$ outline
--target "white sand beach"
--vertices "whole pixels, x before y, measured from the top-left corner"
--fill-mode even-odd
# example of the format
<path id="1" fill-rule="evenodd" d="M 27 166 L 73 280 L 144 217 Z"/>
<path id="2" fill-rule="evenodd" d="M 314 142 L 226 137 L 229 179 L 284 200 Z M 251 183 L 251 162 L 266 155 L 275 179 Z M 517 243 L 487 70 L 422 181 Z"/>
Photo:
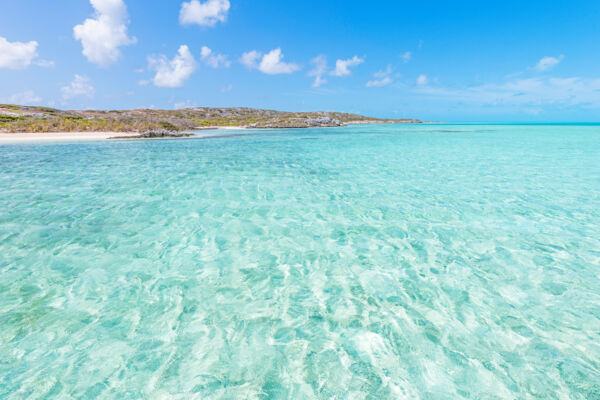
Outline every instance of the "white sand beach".
<path id="1" fill-rule="evenodd" d="M 0 144 L 15 143 L 52 142 L 93 141 L 117 138 L 125 139 L 130 138 L 136 138 L 140 132 L 35 132 L 21 132 L 19 133 L 0 133 Z M 196 136 L 200 138 L 210 137 L 223 135 L 223 132 L 219 133 L 214 131 L 239 131 L 246 130 L 246 127 L 232 126 L 216 126 L 212 127 L 206 127 L 198 130 Z"/>
<path id="2" fill-rule="evenodd" d="M 55 132 L 33 133 L 0 133 L 0 143 L 16 143 L 39 142 L 66 141 L 88 141 L 108 139 L 116 137 L 123 138 L 132 137 L 138 134 L 134 132 Z"/>

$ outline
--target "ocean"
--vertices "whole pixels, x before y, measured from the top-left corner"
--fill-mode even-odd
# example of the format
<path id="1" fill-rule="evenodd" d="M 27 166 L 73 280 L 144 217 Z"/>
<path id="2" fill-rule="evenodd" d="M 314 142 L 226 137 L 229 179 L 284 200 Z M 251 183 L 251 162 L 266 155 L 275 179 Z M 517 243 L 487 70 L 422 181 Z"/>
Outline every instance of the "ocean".
<path id="1" fill-rule="evenodd" d="M 229 131 L 204 139 L 17 144 L 0 146 L 0 399 L 600 399 L 600 125 L 587 124 L 427 124 L 423 125 L 369 125 L 298 130 Z"/>

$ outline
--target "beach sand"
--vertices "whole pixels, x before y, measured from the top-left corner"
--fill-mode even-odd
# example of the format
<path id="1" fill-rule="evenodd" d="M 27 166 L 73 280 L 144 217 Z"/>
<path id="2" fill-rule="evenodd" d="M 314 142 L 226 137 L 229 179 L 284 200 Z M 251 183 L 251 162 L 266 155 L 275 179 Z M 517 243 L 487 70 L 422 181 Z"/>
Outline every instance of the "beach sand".
<path id="1" fill-rule="evenodd" d="M 112 138 L 134 138 L 140 134 L 139 132 L 44 132 L 30 133 L 0 133 L 0 144 L 11 143 L 55 142 L 80 141 L 91 141 L 104 140 Z M 238 131 L 245 130 L 245 127 L 233 126 L 213 126 L 209 127 L 198 128 L 195 135 L 199 138 L 211 137 L 223 135 L 223 132 L 219 133 L 213 131 Z"/>
<path id="2" fill-rule="evenodd" d="M 120 137 L 124 138 L 136 136 L 139 133 L 131 132 L 46 132 L 44 133 L 0 133 L 0 144 L 5 143 L 16 143 L 39 142 L 64 141 L 85 141 L 102 140 L 115 137 Z"/>

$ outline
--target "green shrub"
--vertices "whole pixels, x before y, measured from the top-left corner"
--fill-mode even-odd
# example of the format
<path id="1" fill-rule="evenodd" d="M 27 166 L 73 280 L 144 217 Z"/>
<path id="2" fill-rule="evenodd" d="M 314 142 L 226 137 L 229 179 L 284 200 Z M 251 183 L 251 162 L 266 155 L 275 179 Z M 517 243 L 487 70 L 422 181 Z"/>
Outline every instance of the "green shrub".
<path id="1" fill-rule="evenodd" d="M 7 115 L 4 115 L 0 114 L 0 123 L 4 123 L 11 122 L 15 121 L 19 119 L 19 117 Z"/>
<path id="2" fill-rule="evenodd" d="M 166 130 L 174 131 L 178 131 L 179 129 L 178 127 L 171 123 L 166 121 L 161 121 L 160 124 L 161 127 Z"/>

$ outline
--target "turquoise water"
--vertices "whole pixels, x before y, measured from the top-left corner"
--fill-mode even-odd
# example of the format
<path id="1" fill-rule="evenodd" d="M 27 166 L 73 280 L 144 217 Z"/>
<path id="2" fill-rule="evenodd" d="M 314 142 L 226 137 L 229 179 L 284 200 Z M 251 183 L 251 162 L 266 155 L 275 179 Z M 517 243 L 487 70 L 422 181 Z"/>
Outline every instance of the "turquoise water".
<path id="1" fill-rule="evenodd" d="M 0 145 L 0 397 L 10 399 L 588 399 L 600 399 L 600 126 L 412 125 L 248 132 L 242 136 L 184 140 Z"/>

